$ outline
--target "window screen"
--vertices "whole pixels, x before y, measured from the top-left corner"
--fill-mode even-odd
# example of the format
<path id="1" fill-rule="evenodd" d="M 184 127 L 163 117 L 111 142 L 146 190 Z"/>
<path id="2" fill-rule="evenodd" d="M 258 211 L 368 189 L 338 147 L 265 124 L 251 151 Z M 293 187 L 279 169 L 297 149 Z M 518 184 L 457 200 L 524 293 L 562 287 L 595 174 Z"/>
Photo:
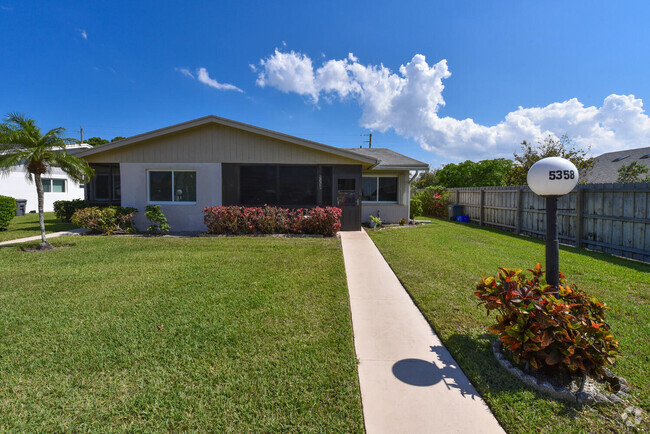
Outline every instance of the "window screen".
<path id="1" fill-rule="evenodd" d="M 240 179 L 240 192 L 242 205 L 252 205 L 277 204 L 277 166 L 249 166 L 241 166 Z"/>
<path id="2" fill-rule="evenodd" d="M 174 201 L 185 202 L 196 202 L 196 172 L 181 171 L 179 172 L 174 172 Z"/>
<path id="3" fill-rule="evenodd" d="M 279 193 L 278 204 L 283 205 L 315 205 L 317 202 L 317 189 L 318 183 L 316 166 L 279 166 Z"/>
<path id="4" fill-rule="evenodd" d="M 172 171 L 149 171 L 149 200 L 153 202 L 171 202 L 173 197 L 172 194 Z"/>
<path id="5" fill-rule="evenodd" d="M 364 177 L 362 180 L 362 201 L 377 201 L 377 188 L 378 186 L 376 177 L 368 178 Z"/>
<path id="6" fill-rule="evenodd" d="M 381 202 L 397 202 L 397 191 L 398 181 L 396 177 L 378 177 L 379 191 L 379 196 L 378 200 Z"/>

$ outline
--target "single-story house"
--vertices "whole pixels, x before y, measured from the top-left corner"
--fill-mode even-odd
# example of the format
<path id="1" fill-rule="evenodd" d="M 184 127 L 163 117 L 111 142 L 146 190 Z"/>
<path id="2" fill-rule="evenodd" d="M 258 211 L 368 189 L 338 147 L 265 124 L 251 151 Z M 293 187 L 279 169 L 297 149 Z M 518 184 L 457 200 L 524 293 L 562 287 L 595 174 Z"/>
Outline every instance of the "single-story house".
<path id="1" fill-rule="evenodd" d="M 42 179 L 44 191 L 44 212 L 50 212 L 54 210 L 54 201 L 65 200 L 83 199 L 85 195 L 85 186 L 72 179 L 62 170 L 58 168 L 52 168 L 49 172 L 43 175 Z M 20 165 L 13 167 L 6 175 L 0 175 L 0 195 L 26 200 L 25 212 L 38 212 L 38 200 L 36 188 L 34 182 L 29 180 L 25 167 Z M 70 154 L 74 155 L 79 152 L 86 149 L 92 148 L 92 146 L 86 143 L 66 146 L 66 151 Z"/>
<path id="2" fill-rule="evenodd" d="M 411 171 L 428 170 L 427 164 L 386 149 L 358 149 L 334 147 L 215 116 L 208 116 L 81 151 L 77 156 L 85 158 L 96 171 L 96 177 L 86 185 L 86 197 L 92 204 L 112 204 L 137 208 L 141 211 L 136 215 L 135 222 L 138 228 L 148 227 L 143 211 L 147 204 L 160 204 L 173 230 L 182 231 L 204 231 L 203 209 L 208 206 L 232 205 L 253 206 L 273 205 L 290 208 L 322 206 L 336 206 L 342 209 L 342 230 L 357 230 L 370 214 L 379 215 L 385 222 L 397 222 L 409 214 Z"/>
<path id="3" fill-rule="evenodd" d="M 634 162 L 638 163 L 650 168 L 650 147 L 645 147 L 605 153 L 594 158 L 594 166 L 585 174 L 581 174 L 581 181 L 588 183 L 613 183 L 617 182 L 619 169 L 624 165 L 628 165 Z"/>

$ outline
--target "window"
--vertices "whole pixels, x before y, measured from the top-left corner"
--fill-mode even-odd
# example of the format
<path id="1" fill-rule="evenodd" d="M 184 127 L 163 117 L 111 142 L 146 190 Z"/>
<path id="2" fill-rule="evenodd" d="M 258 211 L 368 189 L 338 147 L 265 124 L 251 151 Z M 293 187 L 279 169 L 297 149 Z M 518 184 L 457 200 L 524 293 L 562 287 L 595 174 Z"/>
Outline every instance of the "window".
<path id="1" fill-rule="evenodd" d="M 172 203 L 181 202 L 192 203 L 196 202 L 196 171 L 148 171 L 148 188 L 149 202 L 163 202 Z"/>
<path id="2" fill-rule="evenodd" d="M 242 205 L 256 206 L 269 205 L 292 206 L 307 206 L 316 205 L 318 201 L 318 166 L 242 165 L 240 169 L 240 200 Z"/>
<path id="3" fill-rule="evenodd" d="M 55 179 L 43 178 L 42 180 L 43 188 L 44 192 L 59 193 L 66 193 L 66 181 L 63 179 Z"/>
<path id="4" fill-rule="evenodd" d="M 395 203 L 397 203 L 398 181 L 398 177 L 362 177 L 362 198 L 363 202 Z"/>

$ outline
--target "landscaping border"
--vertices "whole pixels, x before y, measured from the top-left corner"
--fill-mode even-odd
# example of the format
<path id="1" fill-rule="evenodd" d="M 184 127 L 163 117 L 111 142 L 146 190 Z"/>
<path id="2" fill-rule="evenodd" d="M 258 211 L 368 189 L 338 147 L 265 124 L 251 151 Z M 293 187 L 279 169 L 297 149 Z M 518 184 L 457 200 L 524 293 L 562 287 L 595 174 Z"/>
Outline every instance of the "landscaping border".
<path id="1" fill-rule="evenodd" d="M 584 391 L 575 393 L 564 387 L 557 387 L 550 384 L 524 372 L 507 359 L 502 352 L 502 343 L 500 339 L 497 339 L 492 346 L 493 353 L 499 364 L 514 376 L 541 393 L 548 395 L 555 399 L 562 400 L 581 405 L 593 405 L 609 403 L 620 404 L 627 397 L 630 389 L 626 380 L 622 377 L 615 376 L 610 370 L 605 369 L 605 380 L 619 387 L 618 391 L 614 393 L 591 393 Z"/>

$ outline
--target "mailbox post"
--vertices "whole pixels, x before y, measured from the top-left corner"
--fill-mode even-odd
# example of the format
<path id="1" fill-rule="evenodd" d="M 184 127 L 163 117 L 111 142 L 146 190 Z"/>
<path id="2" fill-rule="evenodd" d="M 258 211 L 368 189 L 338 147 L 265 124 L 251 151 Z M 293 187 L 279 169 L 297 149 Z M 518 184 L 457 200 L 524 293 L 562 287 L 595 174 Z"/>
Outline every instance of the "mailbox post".
<path id="1" fill-rule="evenodd" d="M 568 160 L 558 157 L 549 157 L 538 161 L 532 166 L 527 175 L 527 182 L 533 192 L 546 199 L 546 279 L 548 284 L 557 288 L 559 284 L 559 246 L 557 222 L 557 198 L 569 193 L 577 184 L 579 175 L 576 166 Z"/>

